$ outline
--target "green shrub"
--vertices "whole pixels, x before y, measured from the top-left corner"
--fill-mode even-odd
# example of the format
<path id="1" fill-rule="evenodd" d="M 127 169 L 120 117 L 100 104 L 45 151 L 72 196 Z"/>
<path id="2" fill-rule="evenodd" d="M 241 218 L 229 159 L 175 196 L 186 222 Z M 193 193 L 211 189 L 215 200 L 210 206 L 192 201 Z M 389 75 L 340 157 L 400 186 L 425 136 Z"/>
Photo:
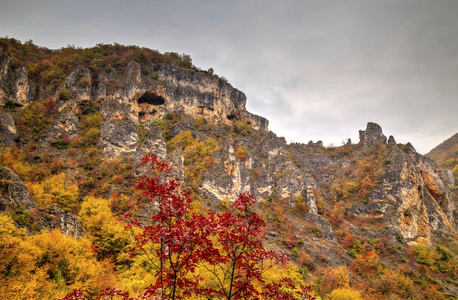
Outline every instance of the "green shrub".
<path id="1" fill-rule="evenodd" d="M 34 140 L 38 140 L 44 137 L 44 133 L 46 128 L 54 121 L 57 115 L 57 111 L 55 108 L 55 102 L 51 99 L 43 99 L 32 102 L 28 107 L 21 111 L 21 114 L 17 124 L 18 131 L 31 138 Z"/>
<path id="2" fill-rule="evenodd" d="M 92 83 L 92 82 L 91 78 L 87 77 L 83 77 L 79 80 L 79 84 L 80 82 L 81 86 L 86 87 L 90 86 Z"/>
<path id="3" fill-rule="evenodd" d="M 16 108 L 16 106 L 12 100 L 8 100 L 5 104 L 4 106 L 6 109 L 15 110 Z"/>
<path id="4" fill-rule="evenodd" d="M 68 144 L 67 144 L 60 138 L 58 138 L 50 142 L 52 146 L 58 149 L 66 149 L 68 148 Z"/>
<path id="5" fill-rule="evenodd" d="M 62 88 L 59 93 L 59 100 L 69 100 L 73 98 L 69 92 L 64 88 Z"/>
<path id="6" fill-rule="evenodd" d="M 235 119 L 232 121 L 233 125 L 233 132 L 237 134 L 239 134 L 245 137 L 249 135 L 251 131 L 251 125 L 249 124 L 245 121 L 240 121 L 236 119 Z"/>
<path id="7" fill-rule="evenodd" d="M 91 128 L 87 130 L 82 137 L 81 141 L 82 145 L 80 146 L 86 147 L 92 145 L 96 143 L 100 137 L 100 135 L 101 131 L 95 128 Z"/>

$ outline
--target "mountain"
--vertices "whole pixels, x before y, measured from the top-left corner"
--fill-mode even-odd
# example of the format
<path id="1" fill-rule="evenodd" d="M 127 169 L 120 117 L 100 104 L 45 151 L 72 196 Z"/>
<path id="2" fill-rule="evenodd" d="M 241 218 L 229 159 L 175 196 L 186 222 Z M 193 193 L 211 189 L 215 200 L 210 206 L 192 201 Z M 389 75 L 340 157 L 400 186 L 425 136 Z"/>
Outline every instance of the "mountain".
<path id="1" fill-rule="evenodd" d="M 439 166 L 448 161 L 448 155 L 430 153 L 426 156 L 417 153 L 411 144 L 398 144 L 392 136 L 386 137 L 379 125 L 369 122 L 365 130 L 359 131 L 359 143 L 326 148 L 319 142 L 289 144 L 268 130 L 268 120 L 246 111 L 246 96 L 221 77 L 193 66 L 189 56 L 115 44 L 83 49 L 71 47 L 54 50 L 5 38 L 0 40 L 0 97 L 1 187 L 0 206 L 19 227 L 25 227 L 32 236 L 44 229 L 59 228 L 69 235 L 82 238 L 84 229 L 91 243 L 96 247 L 108 238 L 93 234 L 82 212 L 90 199 L 96 198 L 110 207 L 110 213 L 116 216 L 129 211 L 143 218 L 155 208 L 140 198 L 135 188 L 136 178 L 146 172 L 138 163 L 145 154 L 152 153 L 170 163 L 173 175 L 194 197 L 197 210 L 223 211 L 241 192 L 250 191 L 258 201 L 256 208 L 267 224 L 267 237 L 264 242 L 270 249 L 286 251 L 306 282 L 314 284 L 317 293 L 325 298 L 334 289 L 359 290 L 364 297 L 429 299 L 451 297 L 458 293 L 458 265 L 455 258 L 458 253 L 456 238 L 458 216 L 449 175 L 432 160 L 440 156 Z M 132 262 L 124 265 L 120 258 L 123 250 L 116 250 L 113 263 L 120 274 L 126 277 Z M 338 273 L 347 279 L 337 280 Z"/>
<path id="2" fill-rule="evenodd" d="M 456 159 L 458 152 L 458 133 L 457 133 L 437 146 L 424 156 L 426 156 L 434 160 L 439 166 L 443 167 L 447 167 L 452 169 L 457 164 Z"/>
<path id="3" fill-rule="evenodd" d="M 458 177 L 458 167 L 456 167 L 458 164 L 458 133 L 457 133 L 433 149 L 424 156 L 426 156 L 434 160 L 443 170 L 447 177 L 448 182 L 452 186 L 452 190 L 456 193 L 458 189 L 457 185 L 458 185 L 457 179 Z"/>

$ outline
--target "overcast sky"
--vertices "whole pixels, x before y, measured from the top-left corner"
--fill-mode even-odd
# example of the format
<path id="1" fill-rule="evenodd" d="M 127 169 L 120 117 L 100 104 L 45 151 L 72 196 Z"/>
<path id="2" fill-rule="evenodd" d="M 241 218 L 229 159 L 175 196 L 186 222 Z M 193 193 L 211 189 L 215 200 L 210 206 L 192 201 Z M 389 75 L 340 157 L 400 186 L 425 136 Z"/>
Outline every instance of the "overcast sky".
<path id="1" fill-rule="evenodd" d="M 266 117 L 270 122 L 269 128 L 279 136 L 284 136 L 288 142 L 304 142 L 322 140 L 325 145 L 341 145 L 344 139 L 349 138 L 358 143 L 358 130 L 364 129 L 369 121 L 378 123 L 386 136 L 393 135 L 398 142 L 411 142 L 418 151 L 424 154 L 458 131 L 458 0 L 361 0 L 357 1 L 337 0 L 258 1 L 176 0 L 153 1 L 41 0 L 0 0 L 0 36 L 8 36 L 24 41 L 31 39 L 35 44 L 53 49 L 73 45 L 80 47 L 91 47 L 99 43 L 117 43 L 190 54 L 195 65 L 203 69 L 213 68 L 218 75 L 226 77 L 232 85 L 245 93 L 248 98 L 247 107 L 250 112 Z"/>

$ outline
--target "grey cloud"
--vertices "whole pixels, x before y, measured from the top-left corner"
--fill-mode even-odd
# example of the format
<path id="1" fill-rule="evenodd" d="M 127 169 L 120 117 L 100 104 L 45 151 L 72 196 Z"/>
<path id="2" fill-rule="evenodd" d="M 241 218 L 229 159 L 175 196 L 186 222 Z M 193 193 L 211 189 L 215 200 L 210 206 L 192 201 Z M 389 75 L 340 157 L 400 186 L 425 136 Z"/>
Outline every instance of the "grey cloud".
<path id="1" fill-rule="evenodd" d="M 191 54 L 196 65 L 204 69 L 211 67 L 248 95 L 248 109 L 269 119 L 271 128 L 279 135 L 298 142 L 319 139 L 337 145 L 348 136 L 357 141 L 358 130 L 363 129 L 368 121 L 379 122 L 387 135 L 393 134 L 399 142 L 412 142 L 419 152 L 425 153 L 444 139 L 458 131 L 455 114 L 458 108 L 458 38 L 456 34 L 458 27 L 458 0 L 429 0 L 274 1 L 120 1 L 56 1 L 4 1 L 0 2 L 0 33 L 26 41 L 30 39 L 41 45 L 51 48 L 59 48 L 70 44 L 87 47 L 100 43 L 134 44 L 163 51 L 172 51 Z"/>

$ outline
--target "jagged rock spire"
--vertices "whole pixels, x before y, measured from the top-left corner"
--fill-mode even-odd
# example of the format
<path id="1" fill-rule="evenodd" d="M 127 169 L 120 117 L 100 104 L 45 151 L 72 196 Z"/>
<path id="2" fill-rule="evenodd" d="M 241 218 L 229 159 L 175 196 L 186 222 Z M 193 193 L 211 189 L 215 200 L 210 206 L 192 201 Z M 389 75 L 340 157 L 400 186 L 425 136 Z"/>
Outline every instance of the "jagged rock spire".
<path id="1" fill-rule="evenodd" d="M 382 130 L 382 128 L 377 124 L 372 122 L 368 122 L 367 126 L 365 131 L 361 130 L 359 132 L 360 144 L 364 147 L 368 147 L 376 143 L 386 143 L 387 139 L 385 135 L 383 135 Z"/>

